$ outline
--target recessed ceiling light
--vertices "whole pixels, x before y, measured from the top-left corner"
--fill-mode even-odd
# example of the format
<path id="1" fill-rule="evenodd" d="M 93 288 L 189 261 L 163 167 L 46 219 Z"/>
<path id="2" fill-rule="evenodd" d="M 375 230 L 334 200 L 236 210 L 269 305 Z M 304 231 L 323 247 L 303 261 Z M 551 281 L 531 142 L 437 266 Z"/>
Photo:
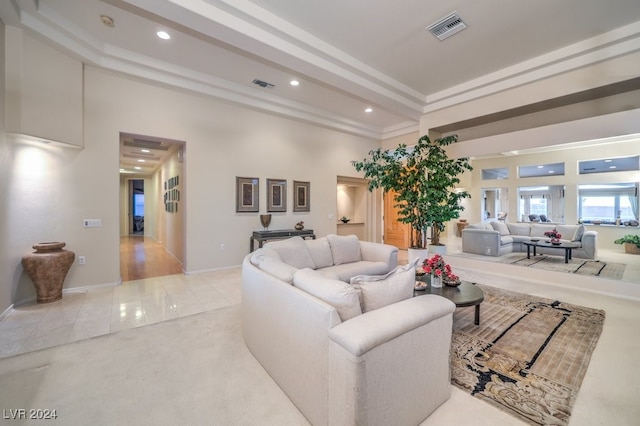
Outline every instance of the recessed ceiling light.
<path id="1" fill-rule="evenodd" d="M 548 173 L 552 174 L 555 172 L 553 170 L 549 170 Z"/>
<path id="2" fill-rule="evenodd" d="M 157 34 L 158 37 L 164 40 L 167 40 L 171 38 L 171 37 L 167 32 L 163 31 L 158 31 Z"/>
<path id="3" fill-rule="evenodd" d="M 135 166 L 134 169 L 139 170 L 143 169 L 142 168 L 138 166 Z"/>
<path id="4" fill-rule="evenodd" d="M 290 83 L 291 86 L 298 86 L 300 84 L 299 81 L 295 80 L 291 80 Z"/>
<path id="5" fill-rule="evenodd" d="M 141 149 L 141 152 L 148 153 L 151 151 L 147 149 Z"/>
<path id="6" fill-rule="evenodd" d="M 541 165 L 540 165 L 536 167 L 539 169 L 541 169 L 545 167 Z"/>
<path id="7" fill-rule="evenodd" d="M 365 112 L 369 113 L 373 111 L 373 109 L 369 107 L 370 108 L 366 108 L 365 111 Z"/>
<path id="8" fill-rule="evenodd" d="M 609 169 L 615 169 L 618 167 L 614 165 L 613 166 L 609 166 Z"/>
<path id="9" fill-rule="evenodd" d="M 141 162 L 145 162 L 145 160 L 143 159 L 139 159 L 136 161 Z"/>
<path id="10" fill-rule="evenodd" d="M 106 15 L 100 15 L 100 18 L 104 25 L 105 25 L 112 28 L 114 27 L 114 22 L 112 18 Z"/>
<path id="11" fill-rule="evenodd" d="M 605 159 L 607 160 L 603 160 L 606 162 L 608 162 L 606 163 L 613 161 L 610 159 Z"/>

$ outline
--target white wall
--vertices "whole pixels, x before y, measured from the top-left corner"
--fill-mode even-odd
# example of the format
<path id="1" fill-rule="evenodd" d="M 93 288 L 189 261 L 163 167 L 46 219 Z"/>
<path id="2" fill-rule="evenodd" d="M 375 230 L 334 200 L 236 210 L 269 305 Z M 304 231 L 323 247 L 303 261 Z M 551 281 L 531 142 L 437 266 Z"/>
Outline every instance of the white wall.
<path id="1" fill-rule="evenodd" d="M 73 264 L 65 282 L 65 288 L 117 283 L 119 279 L 119 242 L 121 231 L 121 180 L 119 176 L 119 136 L 121 132 L 156 136 L 186 141 L 185 168 L 181 177 L 182 213 L 186 225 L 185 248 L 170 242 L 181 240 L 175 231 L 182 226 L 178 223 L 171 225 L 164 236 L 173 254 L 183 259 L 186 270 L 191 272 L 239 265 L 249 250 L 249 237 L 252 231 L 261 229 L 258 213 L 235 213 L 235 176 L 252 176 L 260 178 L 260 213 L 266 213 L 266 178 L 287 178 L 291 206 L 293 180 L 310 181 L 310 213 L 287 212 L 273 215 L 271 229 L 290 228 L 301 219 L 320 236 L 336 232 L 336 176 L 358 176 L 349 161 L 365 157 L 368 151 L 379 146 L 379 142 L 251 110 L 205 97 L 154 86 L 88 67 L 84 74 L 84 149 L 74 149 L 15 140 L 7 141 L 2 131 L 0 139 L 0 165 L 2 214 L 0 221 L 2 255 L 0 259 L 0 313 L 13 303 L 35 298 L 35 290 L 20 264 L 20 259 L 34 243 L 44 241 L 66 241 L 68 249 L 86 257 L 87 265 Z M 102 228 L 82 228 L 84 218 L 102 219 Z M 165 176 L 155 178 L 155 185 L 161 185 Z M 158 218 L 158 230 L 164 226 Z M 219 250 L 220 244 L 225 244 L 225 251 Z"/>

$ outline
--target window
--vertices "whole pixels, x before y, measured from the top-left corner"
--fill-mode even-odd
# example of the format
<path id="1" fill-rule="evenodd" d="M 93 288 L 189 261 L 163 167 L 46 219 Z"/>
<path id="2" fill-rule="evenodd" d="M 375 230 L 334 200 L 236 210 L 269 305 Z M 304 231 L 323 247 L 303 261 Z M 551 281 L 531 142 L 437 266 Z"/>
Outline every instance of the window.
<path id="1" fill-rule="evenodd" d="M 536 165 L 526 166 L 520 166 L 518 169 L 519 177 L 522 178 L 536 177 L 551 176 L 562 176 L 565 174 L 565 170 L 564 163 L 551 163 L 549 164 Z"/>
<path id="2" fill-rule="evenodd" d="M 631 157 L 613 158 L 605 159 L 584 161 L 580 161 L 578 164 L 580 174 L 603 173 L 625 171 L 635 171 L 640 170 L 640 156 L 635 156 Z"/>
<path id="3" fill-rule="evenodd" d="M 584 223 L 597 223 L 614 224 L 618 218 L 623 222 L 631 220 L 638 220 L 638 183 L 620 183 L 618 184 L 584 185 L 579 185 L 578 189 L 579 201 L 579 215 Z"/>
<path id="4" fill-rule="evenodd" d="M 564 223 L 564 185 L 545 185 L 541 186 L 518 187 L 519 201 L 518 211 L 520 216 L 520 220 L 524 222 L 533 221 Z"/>
<path id="5" fill-rule="evenodd" d="M 484 180 L 507 179 L 508 179 L 508 168 L 493 168 L 491 169 L 482 169 L 482 179 Z"/>

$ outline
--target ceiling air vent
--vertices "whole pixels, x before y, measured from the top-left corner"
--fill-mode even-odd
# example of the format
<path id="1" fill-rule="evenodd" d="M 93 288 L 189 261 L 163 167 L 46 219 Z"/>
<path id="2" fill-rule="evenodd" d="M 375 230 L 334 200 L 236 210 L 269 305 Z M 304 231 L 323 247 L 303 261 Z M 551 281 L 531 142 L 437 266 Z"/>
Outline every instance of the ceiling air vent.
<path id="1" fill-rule="evenodd" d="M 440 40 L 443 40 L 467 28 L 467 25 L 463 21 L 461 17 L 455 12 L 427 27 L 427 30 Z"/>
<path id="2" fill-rule="evenodd" d="M 264 88 L 272 88 L 276 86 L 272 84 L 258 79 L 254 79 L 252 83 L 260 86 Z"/>

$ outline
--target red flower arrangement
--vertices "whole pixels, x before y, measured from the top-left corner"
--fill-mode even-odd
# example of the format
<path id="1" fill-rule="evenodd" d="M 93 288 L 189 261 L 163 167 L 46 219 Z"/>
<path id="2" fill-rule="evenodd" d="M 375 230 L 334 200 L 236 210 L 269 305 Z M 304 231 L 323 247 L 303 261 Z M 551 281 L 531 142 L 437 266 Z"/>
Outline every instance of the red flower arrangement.
<path id="1" fill-rule="evenodd" d="M 426 274 L 431 274 L 436 277 L 442 278 L 446 282 L 459 282 L 459 277 L 453 273 L 450 265 L 445 263 L 441 255 L 435 254 L 430 258 L 426 259 L 423 263 L 423 268 Z"/>
<path id="2" fill-rule="evenodd" d="M 555 228 L 551 231 L 548 231 L 544 232 L 544 234 L 545 236 L 550 238 L 553 241 L 558 241 L 562 236 L 560 233 L 559 234 Z"/>

